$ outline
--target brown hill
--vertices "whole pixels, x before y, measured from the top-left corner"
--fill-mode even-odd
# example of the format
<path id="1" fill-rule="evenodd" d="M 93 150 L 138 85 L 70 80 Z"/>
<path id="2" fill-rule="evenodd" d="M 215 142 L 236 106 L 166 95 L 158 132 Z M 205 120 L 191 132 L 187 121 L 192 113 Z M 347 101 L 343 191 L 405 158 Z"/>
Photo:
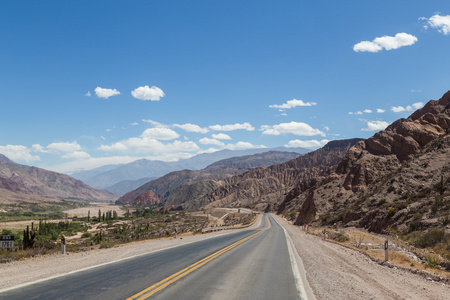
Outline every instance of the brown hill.
<path id="1" fill-rule="evenodd" d="M 287 192 L 291 190 L 294 186 L 317 181 L 318 179 L 327 175 L 330 169 L 336 166 L 342 159 L 348 149 L 361 139 L 350 139 L 330 142 L 322 148 L 299 157 L 290 161 L 272 166 L 253 169 L 241 175 L 231 177 L 222 181 L 220 187 L 200 201 L 207 207 L 221 207 L 225 206 L 246 207 L 262 210 L 278 207 Z"/>
<path id="2" fill-rule="evenodd" d="M 108 192 L 94 189 L 80 181 L 66 175 L 34 167 L 17 164 L 0 154 L 0 189 L 7 190 L 9 193 L 1 193 L 10 197 L 14 194 L 14 199 L 20 199 L 22 194 L 24 199 L 43 199 L 40 197 L 66 198 L 71 198 L 101 201 L 109 201 L 114 200 L 115 196 Z M 39 197 L 29 197 L 31 195 Z M 9 199 L 2 199 L 6 201 Z"/>
<path id="3" fill-rule="evenodd" d="M 226 159 L 216 162 L 202 170 L 197 171 L 185 170 L 172 172 L 160 178 L 153 180 L 126 194 L 117 200 L 117 203 L 124 204 L 131 203 L 143 193 L 150 190 L 158 194 L 165 205 L 174 205 L 178 206 L 182 204 L 188 208 L 194 208 L 189 203 L 195 199 L 206 194 L 219 185 L 215 181 L 246 172 L 254 166 L 266 166 L 275 163 L 283 162 L 299 156 L 300 154 L 292 152 L 271 151 L 262 153 L 237 157 Z"/>
<path id="4" fill-rule="evenodd" d="M 331 224 L 338 223 L 363 226 L 375 231 L 380 231 L 389 227 L 403 231 L 409 230 L 412 223 L 420 224 L 425 227 L 438 224 L 440 216 L 444 218 L 449 208 L 449 197 L 444 190 L 449 178 L 450 158 L 449 130 L 450 126 L 450 92 L 447 92 L 439 101 L 431 100 L 423 108 L 418 110 L 406 119 L 399 119 L 384 130 L 377 133 L 369 139 L 359 142 L 350 149 L 334 171 L 330 175 L 314 184 L 309 184 L 293 189 L 280 207 L 279 212 L 286 215 L 298 211 L 295 223 L 300 224 L 315 222 Z M 444 208 L 440 213 L 435 207 Z"/>

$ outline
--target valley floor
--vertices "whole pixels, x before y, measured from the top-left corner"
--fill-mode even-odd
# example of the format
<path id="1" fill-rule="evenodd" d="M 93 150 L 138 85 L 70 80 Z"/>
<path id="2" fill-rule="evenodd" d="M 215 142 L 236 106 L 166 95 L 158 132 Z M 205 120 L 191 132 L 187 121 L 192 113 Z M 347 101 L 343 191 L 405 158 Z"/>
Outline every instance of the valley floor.
<path id="1" fill-rule="evenodd" d="M 302 260 L 307 279 L 317 298 L 318 299 L 449 299 L 450 289 L 448 285 L 431 281 L 412 273 L 379 265 L 357 251 L 324 241 L 316 236 L 306 234 L 298 227 L 290 224 L 279 216 L 274 216 L 278 221 L 289 233 Z M 142 254 L 149 252 L 191 242 L 218 235 L 227 234 L 227 232 L 215 232 L 210 234 L 178 237 L 177 239 L 164 239 L 133 243 L 112 248 L 85 252 L 45 256 L 0 265 L 1 272 L 0 279 L 0 290 L 29 282 L 66 274 L 70 272 Z M 252 227 L 257 227 L 260 222 L 256 222 Z"/>

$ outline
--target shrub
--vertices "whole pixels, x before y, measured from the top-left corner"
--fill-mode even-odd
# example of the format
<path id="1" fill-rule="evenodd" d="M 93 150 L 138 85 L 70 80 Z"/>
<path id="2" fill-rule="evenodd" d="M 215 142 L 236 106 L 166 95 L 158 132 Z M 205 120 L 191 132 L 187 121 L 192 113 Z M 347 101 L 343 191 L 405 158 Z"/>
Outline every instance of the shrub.
<path id="1" fill-rule="evenodd" d="M 396 211 L 394 207 L 389 207 L 391 208 L 387 209 L 387 214 L 389 218 L 393 216 L 394 216 Z"/>
<path id="2" fill-rule="evenodd" d="M 426 258 L 426 267 L 435 268 L 439 265 L 439 261 L 438 257 L 430 255 Z"/>
<path id="3" fill-rule="evenodd" d="M 441 229 L 434 228 L 432 229 L 431 229 L 420 238 L 416 241 L 416 246 L 420 248 L 431 247 L 432 247 L 444 240 L 445 232 L 445 230 Z"/>
<path id="4" fill-rule="evenodd" d="M 88 238 L 92 237 L 92 234 L 88 232 L 86 232 L 82 234 L 82 238 Z"/>
<path id="5" fill-rule="evenodd" d="M 344 231 L 340 231 L 336 239 L 339 242 L 345 242 L 349 240 L 349 237 L 346 235 Z"/>

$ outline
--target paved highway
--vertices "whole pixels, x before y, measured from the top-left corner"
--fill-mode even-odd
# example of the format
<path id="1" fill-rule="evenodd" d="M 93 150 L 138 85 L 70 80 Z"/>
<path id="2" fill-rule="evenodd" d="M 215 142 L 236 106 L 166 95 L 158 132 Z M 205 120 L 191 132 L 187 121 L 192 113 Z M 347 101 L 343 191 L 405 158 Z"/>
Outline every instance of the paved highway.
<path id="1" fill-rule="evenodd" d="M 297 286 L 292 268 L 292 264 L 283 228 L 269 215 L 263 215 L 261 225 L 257 229 L 241 231 L 196 242 L 97 267 L 0 293 L 0 299 L 299 299 L 301 287 Z"/>

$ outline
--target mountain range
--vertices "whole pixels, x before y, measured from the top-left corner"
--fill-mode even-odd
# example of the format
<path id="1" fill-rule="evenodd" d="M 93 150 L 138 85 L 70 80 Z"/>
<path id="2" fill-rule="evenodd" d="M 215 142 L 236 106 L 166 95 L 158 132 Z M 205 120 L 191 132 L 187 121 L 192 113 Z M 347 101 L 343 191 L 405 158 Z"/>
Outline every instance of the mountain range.
<path id="1" fill-rule="evenodd" d="M 184 170 L 172 172 L 160 178 L 153 180 L 126 194 L 116 201 L 117 203 L 134 205 L 138 197 L 142 203 L 142 194 L 148 191 L 152 191 L 157 194 L 166 205 L 181 205 L 178 194 L 181 189 L 184 195 L 183 202 L 190 202 L 186 196 L 194 194 L 197 195 L 200 191 L 209 192 L 218 187 L 216 182 L 225 178 L 246 172 L 255 167 L 272 165 L 282 162 L 288 161 L 301 155 L 295 152 L 270 151 L 257 154 L 235 157 L 218 161 L 201 170 Z M 200 190 L 195 193 L 191 188 L 195 186 Z M 190 189 L 189 193 L 186 189 Z"/>
<path id="2" fill-rule="evenodd" d="M 82 182 L 67 175 L 54 172 L 34 167 L 31 167 L 15 163 L 0 153 L 0 198 L 2 202 L 11 201 L 52 201 L 65 198 L 86 200 L 91 201 L 112 201 L 116 199 L 116 195 L 109 192 L 95 189 Z"/>
<path id="3" fill-rule="evenodd" d="M 132 162 L 128 164 L 116 165 L 107 165 L 91 170 L 72 173 L 70 175 L 75 178 L 80 180 L 93 187 L 100 189 L 106 189 L 112 191 L 117 191 L 117 187 L 112 187 L 122 181 L 129 181 L 140 180 L 143 178 L 158 178 L 171 172 L 185 169 L 194 170 L 200 170 L 217 161 L 234 157 L 243 156 L 272 151 L 293 152 L 303 154 L 311 151 L 303 148 L 290 148 L 280 147 L 278 148 L 263 148 L 240 150 L 223 150 L 211 153 L 200 154 L 188 159 L 184 159 L 174 162 L 167 162 L 143 159 Z M 126 185 L 138 187 L 139 185 L 128 182 Z M 123 189 L 118 191 L 122 193 Z"/>

